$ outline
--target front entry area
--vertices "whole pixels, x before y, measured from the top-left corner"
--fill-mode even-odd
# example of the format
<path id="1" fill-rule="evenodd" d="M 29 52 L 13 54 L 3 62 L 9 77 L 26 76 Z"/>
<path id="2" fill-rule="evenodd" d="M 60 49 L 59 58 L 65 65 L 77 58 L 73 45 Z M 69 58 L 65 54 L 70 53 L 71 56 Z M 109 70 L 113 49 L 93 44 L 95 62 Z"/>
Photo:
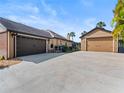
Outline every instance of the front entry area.
<path id="1" fill-rule="evenodd" d="M 124 41 L 123 40 L 119 40 L 118 43 L 118 52 L 120 53 L 124 53 Z"/>
<path id="2" fill-rule="evenodd" d="M 105 37 L 101 38 L 88 38 L 87 41 L 87 51 L 91 51 L 104 52 L 112 52 L 113 50 L 113 38 L 111 37 Z"/>
<path id="3" fill-rule="evenodd" d="M 17 52 L 16 53 L 17 57 L 22 56 L 30 55 L 34 54 L 45 53 L 46 51 L 46 40 L 40 39 L 31 38 L 29 37 L 17 36 L 16 45 L 16 50 Z"/>

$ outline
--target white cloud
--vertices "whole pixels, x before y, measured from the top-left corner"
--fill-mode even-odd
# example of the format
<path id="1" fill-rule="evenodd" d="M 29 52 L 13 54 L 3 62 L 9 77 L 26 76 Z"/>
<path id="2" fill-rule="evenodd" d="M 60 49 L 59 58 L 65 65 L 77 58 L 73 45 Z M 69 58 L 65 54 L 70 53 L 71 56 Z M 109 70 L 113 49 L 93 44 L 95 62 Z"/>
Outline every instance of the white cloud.
<path id="1" fill-rule="evenodd" d="M 41 3 L 44 8 L 45 11 L 49 14 L 53 16 L 56 16 L 57 15 L 57 11 L 51 7 L 48 3 L 45 2 L 45 0 L 41 0 Z"/>
<path id="2" fill-rule="evenodd" d="M 83 21 L 85 22 L 83 22 L 84 28 L 83 26 L 84 30 L 88 30 L 94 28 L 96 26 L 96 22 L 97 22 L 96 18 L 89 18 Z"/>
<path id="3" fill-rule="evenodd" d="M 6 17 L 14 21 L 23 23 L 27 25 L 41 29 L 49 29 L 54 31 L 66 37 L 67 33 L 72 32 L 72 31 L 76 33 L 75 41 L 79 41 L 79 37 L 81 32 L 81 30 L 80 26 L 76 24 L 67 23 L 57 20 L 59 19 L 55 19 L 49 18 L 50 19 L 37 16 L 31 15 L 30 15 L 26 17 L 17 16 L 11 15 L 12 16 L 8 16 Z"/>
<path id="4" fill-rule="evenodd" d="M 67 15 L 68 13 L 64 8 L 60 7 L 60 14 L 63 15 Z"/>
<path id="5" fill-rule="evenodd" d="M 24 12 L 25 10 L 25 12 L 34 13 L 39 13 L 39 8 L 37 6 L 30 4 L 26 4 L 24 5 L 18 5 L 14 6 L 16 10 L 19 10 Z"/>
<path id="6" fill-rule="evenodd" d="M 80 0 L 83 5 L 83 6 L 88 7 L 94 6 L 93 5 L 93 0 Z"/>
<path id="7" fill-rule="evenodd" d="M 81 31 L 80 25 L 73 23 L 74 24 L 67 22 L 63 21 L 65 20 L 61 20 L 56 16 L 58 15 L 56 10 L 53 9 L 48 3 L 44 2 L 44 0 L 42 1 L 43 7 L 45 10 L 50 16 L 44 16 L 42 15 L 44 14 L 40 13 L 40 9 L 36 5 L 32 4 L 28 4 L 20 5 L 19 4 L 12 6 L 14 5 L 8 4 L 10 6 L 8 10 L 8 8 L 7 5 L 3 6 L 0 10 L 5 9 L 3 10 L 7 12 L 5 13 L 9 13 L 4 16 L 5 17 L 17 22 L 23 23 L 27 25 L 41 29 L 50 29 L 66 37 L 67 33 L 70 32 L 76 32 L 77 35 L 75 39 L 77 41 L 79 41 L 79 38 Z M 61 13 L 64 15 L 68 14 L 67 13 L 64 9 L 60 7 L 60 11 L 62 11 Z"/>
<path id="8" fill-rule="evenodd" d="M 80 36 L 82 31 L 84 30 L 88 31 L 95 27 L 96 23 L 96 18 L 86 18 L 88 19 L 81 21 L 83 22 L 82 24 L 82 28 L 80 24 L 82 23 L 79 21 L 78 20 L 79 24 L 75 24 L 78 22 L 71 24 L 73 23 L 68 23 L 64 21 L 61 20 L 61 22 L 57 17 L 53 16 L 47 17 L 44 16 L 44 17 L 35 12 L 31 13 L 29 13 L 29 12 L 31 8 L 29 8 L 26 10 L 27 12 L 24 16 L 18 15 L 12 15 L 14 14 L 6 16 L 8 18 L 14 21 L 23 23 L 27 25 L 28 25 L 41 29 L 50 29 L 66 37 L 67 33 L 70 32 L 76 32 L 76 34 L 75 41 L 79 41 L 79 36 Z M 22 11 L 26 11 L 24 10 L 20 8 Z M 36 10 L 37 12 L 37 9 Z"/>
<path id="9" fill-rule="evenodd" d="M 6 14 L 9 13 L 9 14 L 12 13 L 10 14 L 15 13 L 20 14 L 24 13 L 28 13 L 37 14 L 41 11 L 39 9 L 36 5 L 30 4 L 18 4 L 14 5 L 10 3 L 0 6 L 0 10 L 1 12 Z"/>

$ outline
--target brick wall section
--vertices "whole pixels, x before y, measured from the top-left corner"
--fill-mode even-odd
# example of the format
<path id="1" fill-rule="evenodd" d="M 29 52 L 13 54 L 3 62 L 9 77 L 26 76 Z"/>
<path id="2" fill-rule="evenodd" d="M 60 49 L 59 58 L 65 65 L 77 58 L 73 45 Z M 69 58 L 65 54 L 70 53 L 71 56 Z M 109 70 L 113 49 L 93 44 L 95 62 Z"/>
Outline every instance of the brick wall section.
<path id="1" fill-rule="evenodd" d="M 3 32 L 5 33 L 0 33 L 0 55 L 5 57 L 6 59 L 7 57 L 7 32 Z"/>

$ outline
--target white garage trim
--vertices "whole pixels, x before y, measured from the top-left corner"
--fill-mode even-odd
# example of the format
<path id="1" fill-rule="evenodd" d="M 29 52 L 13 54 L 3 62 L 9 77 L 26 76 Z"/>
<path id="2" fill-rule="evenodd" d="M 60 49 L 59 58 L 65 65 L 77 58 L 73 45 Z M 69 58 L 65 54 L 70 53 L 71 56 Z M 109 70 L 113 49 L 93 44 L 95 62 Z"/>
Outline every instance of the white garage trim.
<path id="1" fill-rule="evenodd" d="M 18 33 L 17 35 L 21 36 L 34 38 L 39 39 L 49 40 L 47 39 L 49 38 L 45 38 L 36 36 L 23 34 Z"/>

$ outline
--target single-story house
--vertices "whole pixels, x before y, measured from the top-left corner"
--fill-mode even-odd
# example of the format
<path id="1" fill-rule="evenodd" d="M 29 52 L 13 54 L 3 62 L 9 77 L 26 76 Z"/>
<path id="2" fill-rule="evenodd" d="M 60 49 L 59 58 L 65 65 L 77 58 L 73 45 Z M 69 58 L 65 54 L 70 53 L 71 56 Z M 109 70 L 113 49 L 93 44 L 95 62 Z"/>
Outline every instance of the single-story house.
<path id="1" fill-rule="evenodd" d="M 14 22 L 4 18 L 0 18 L 0 55 L 4 56 L 6 59 L 15 57 L 27 55 L 39 53 L 43 53 L 47 52 L 49 47 L 48 48 L 49 44 L 48 44 L 49 42 L 50 37 L 51 39 L 51 35 L 47 32 L 43 30 L 41 30 L 28 26 L 25 25 L 20 23 Z"/>
<path id="2" fill-rule="evenodd" d="M 79 38 L 81 38 L 81 50 L 84 51 L 91 51 L 106 52 L 118 52 L 119 47 L 118 45 L 118 41 L 114 39 L 113 40 L 112 31 L 107 30 L 103 28 L 99 28 L 97 27 L 93 29 Z"/>
<path id="3" fill-rule="evenodd" d="M 50 34 L 52 38 L 50 39 L 49 44 L 49 51 L 51 52 L 55 51 L 55 48 L 61 46 L 73 47 L 72 46 L 73 41 L 69 40 L 62 36 L 50 30 L 47 30 Z"/>

